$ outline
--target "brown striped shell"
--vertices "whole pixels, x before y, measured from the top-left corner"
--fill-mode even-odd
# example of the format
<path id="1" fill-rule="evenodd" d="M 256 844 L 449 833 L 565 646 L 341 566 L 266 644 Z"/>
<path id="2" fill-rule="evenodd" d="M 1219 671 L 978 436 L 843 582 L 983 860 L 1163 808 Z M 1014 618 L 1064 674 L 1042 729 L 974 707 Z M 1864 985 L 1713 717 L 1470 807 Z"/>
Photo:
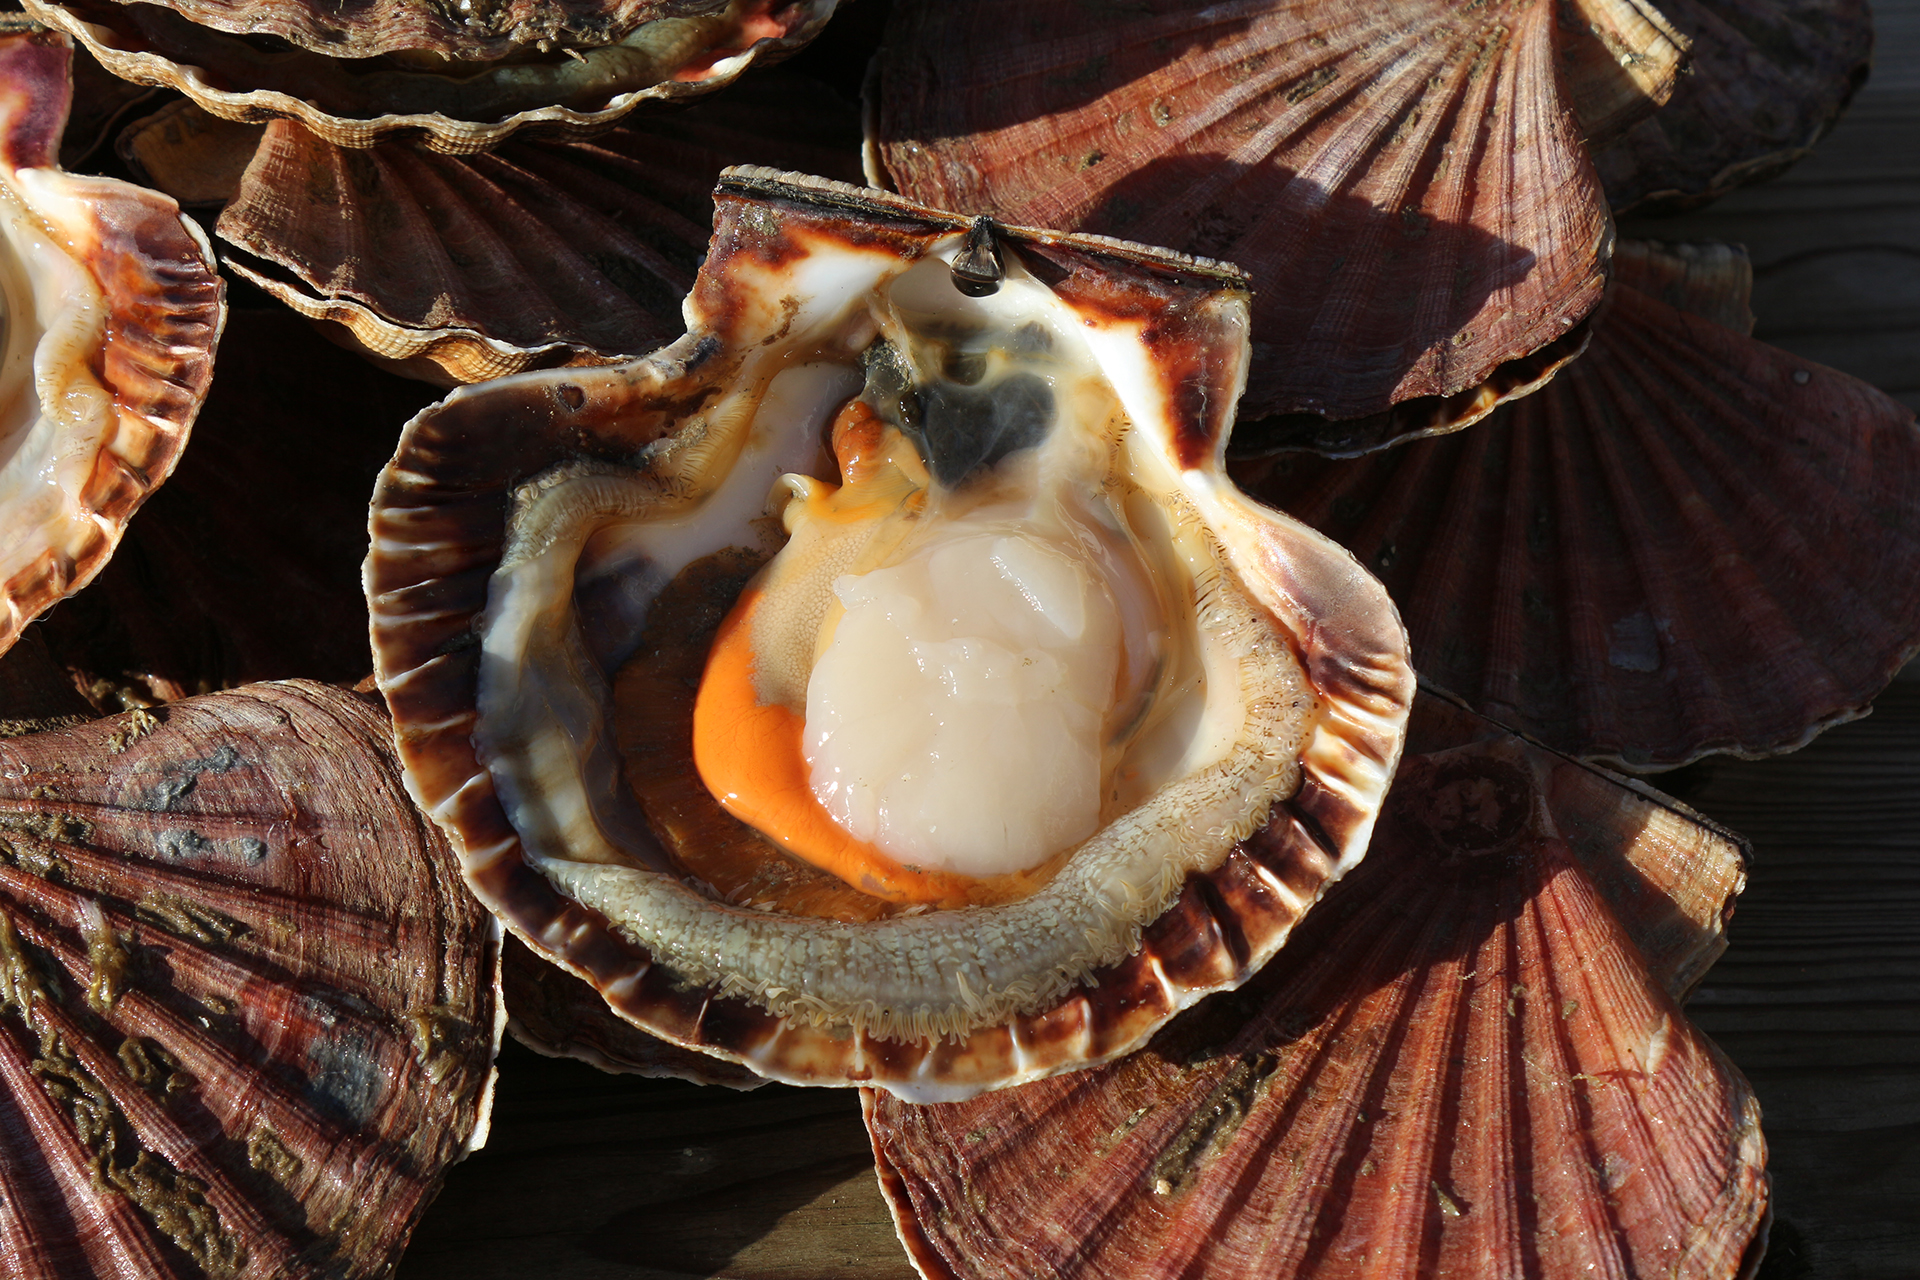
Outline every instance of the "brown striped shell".
<path id="1" fill-rule="evenodd" d="M 1754 1265 L 1763 1246 L 1768 1190 L 1757 1102 L 1739 1074 L 1675 1003 L 1715 954 L 1745 863 L 1737 840 L 1656 793 L 1638 791 L 1423 698 L 1394 788 L 1366 864 L 1330 893 L 1287 950 L 1245 987 L 1182 1015 L 1137 1055 L 1111 1066 L 943 1107 L 914 1106 L 872 1091 L 863 1096 L 883 1187 L 913 1262 L 924 1277 L 1185 1277 L 1505 1276 L 1535 1280 L 1585 1274 L 1730 1277 Z"/>
<path id="2" fill-rule="evenodd" d="M 202 1280 L 206 1277 L 358 1280 L 387 1274 L 449 1165 L 484 1140 L 498 1027 L 494 924 L 466 893 L 444 839 L 406 800 L 378 703 L 317 684 L 263 685 L 0 743 L 0 1243 L 4 1274 L 18 1280 Z"/>
<path id="3" fill-rule="evenodd" d="M 207 388 L 224 313 L 223 290 L 204 236 L 167 197 L 116 180 L 65 174 L 57 157 L 71 93 L 69 43 L 56 33 L 0 34 L 0 426 L 6 482 L 0 501 L 0 651 L 36 616 L 89 581 L 106 564 L 132 514 L 173 468 Z"/>
<path id="4" fill-rule="evenodd" d="M 294 119 L 338 146 L 365 147 L 396 133 L 416 137 L 436 151 L 465 155 L 489 149 L 529 124 L 576 137 L 606 127 L 642 103 L 685 99 L 729 84 L 754 63 L 776 59 L 806 44 L 830 17 L 837 0 L 740 0 L 691 16 L 669 16 L 637 29 L 621 42 L 508 55 L 491 62 L 450 61 L 431 47 L 352 61 L 199 25 L 160 5 L 106 0 L 25 0 L 33 17 L 78 39 L 106 68 L 124 79 L 176 89 L 215 115 L 252 124 L 278 117 Z M 407 4 L 394 9 L 431 12 L 434 7 Z"/>
<path id="5" fill-rule="evenodd" d="M 993 0 L 974 4 L 903 3 L 895 8 L 880 60 L 875 141 L 884 176 L 907 196 L 959 210 L 1144 240 L 1240 263 L 1255 283 L 1254 355 L 1240 428 L 1274 444 L 1351 455 L 1404 436 L 1457 428 L 1538 384 L 1581 348 L 1580 322 L 1600 300 L 1612 229 L 1559 69 L 1554 5 L 1526 3 L 1321 4 L 1298 0 L 1245 0 L 1198 9 L 1168 2 L 1119 7 L 1088 23 L 1084 6 Z M 1626 95 L 1663 92 L 1680 57 L 1658 21 L 1608 12 L 1586 24 L 1628 49 L 1623 31 L 1665 50 L 1633 62 L 1663 72 Z M 1632 113 L 1590 83 L 1582 94 L 1610 121 Z M 1602 64 L 1583 43 L 1580 66 Z"/>
<path id="6" fill-rule="evenodd" d="M 1463 433 L 1344 463 L 1291 455 L 1235 464 L 1248 490 L 1338 538 L 1385 580 L 1404 610 L 1423 677 L 1561 750 L 1638 769 L 1672 768 L 1715 750 L 1750 756 L 1797 749 L 1826 726 L 1855 717 L 1920 645 L 1920 434 L 1911 411 L 1863 382 L 1746 338 L 1748 268 L 1743 254 L 1718 246 L 1670 251 L 1646 245 L 1617 258 L 1617 286 L 1588 353 L 1546 389 Z"/>
<path id="7" fill-rule="evenodd" d="M 1228 268 L 1116 241 L 987 226 L 1006 263 L 1009 294 L 1068 309 L 1125 371 L 1129 440 L 1158 460 L 1139 473 L 1176 477 L 1153 501 L 1198 510 L 1219 548 L 1218 619 L 1255 600 L 1246 626 L 1278 629 L 1319 699 L 1300 765 L 1301 787 L 1238 843 L 1224 825 L 1210 860 L 1163 881 L 1168 898 L 1140 897 L 1137 946 L 1098 961 L 1084 982 L 1015 955 L 1082 944 L 1074 926 L 1036 931 L 1001 923 L 1042 910 L 1106 912 L 1107 895 L 1065 896 L 1086 872 L 1071 858 L 1040 894 L 1010 904 L 837 923 L 734 905 L 679 874 L 646 834 L 653 818 L 632 812 L 611 746 L 636 719 L 610 720 L 611 657 L 636 645 L 627 594 L 660 575 L 644 559 L 618 578 L 585 560 L 573 533 L 551 544 L 516 513 L 582 478 L 582 502 L 614 501 L 631 486 L 703 499 L 724 477 L 695 468 L 727 450 L 704 442 L 710 423 L 749 423 L 772 371 L 800 358 L 833 361 L 840 318 L 916 264 L 951 262 L 986 225 L 843 184 L 747 169 L 728 171 L 716 196 L 716 237 L 687 305 L 693 331 L 647 360 L 613 368 L 536 373 L 460 391 L 410 424 L 373 501 L 373 550 L 366 570 L 377 666 L 415 796 L 455 837 L 474 889 L 532 948 L 591 981 L 619 1014 L 659 1036 L 797 1083 L 870 1083 L 924 1099 L 957 1097 L 1123 1055 L 1201 994 L 1238 985 L 1278 948 L 1297 919 L 1362 853 L 1411 694 L 1397 620 L 1351 558 L 1248 503 L 1225 484 L 1219 462 L 1245 357 L 1242 279 Z M 648 950 L 656 917 L 623 906 L 632 893 L 760 963 L 808 967 L 801 983 L 775 990 L 754 973 L 689 982 L 670 959 Z M 495 664 L 486 647 L 514 633 L 527 550 L 590 593 L 529 606 L 577 640 Z M 933 1004 L 895 1002 L 858 963 L 816 970 L 799 959 L 824 946 L 911 967 L 922 937 L 954 947 L 952 963 L 911 979 L 941 988 Z M 547 772 L 548 746 L 521 747 L 522 706 L 541 736 L 547 707 L 563 707 L 572 724 L 563 736 L 528 738 L 580 756 L 599 784 Z M 715 527 L 716 546 L 752 545 L 758 536 L 747 525 Z M 557 839 L 551 822 L 578 802 L 592 815 Z M 543 674 L 567 664 L 591 674 L 571 683 Z M 767 440 L 813 447 L 790 427 Z M 538 679 L 538 699 L 514 691 Z M 924 1020 L 948 1034 L 909 1031 Z"/>
<path id="8" fill-rule="evenodd" d="M 768 163 L 857 180 L 859 133 L 855 110 L 825 85 L 774 70 L 712 99 L 668 113 L 637 116 L 588 140 L 517 138 L 482 156 L 445 156 L 396 140 L 360 152 L 331 145 L 290 120 L 269 125 L 215 231 L 242 252 L 228 255 L 232 268 L 307 316 L 342 329 L 363 350 L 441 386 L 480 381 L 529 368 L 613 362 L 652 350 L 683 331 L 680 301 L 690 287 L 709 235 L 712 183 L 729 163 Z"/>

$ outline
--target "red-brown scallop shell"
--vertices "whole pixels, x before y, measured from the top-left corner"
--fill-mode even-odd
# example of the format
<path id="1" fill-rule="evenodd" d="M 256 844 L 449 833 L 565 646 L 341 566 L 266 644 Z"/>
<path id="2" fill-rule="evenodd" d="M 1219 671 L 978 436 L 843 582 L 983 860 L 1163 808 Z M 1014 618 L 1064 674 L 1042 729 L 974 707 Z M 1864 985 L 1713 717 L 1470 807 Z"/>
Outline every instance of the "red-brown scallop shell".
<path id="1" fill-rule="evenodd" d="M 1016 228 L 991 233 L 1092 331 L 1125 348 L 1140 389 L 1128 410 L 1139 445 L 1161 451 L 1234 556 L 1237 572 L 1286 631 L 1326 708 L 1303 759 L 1303 786 L 1214 869 L 1177 881 L 1172 904 L 1146 926 L 1137 950 L 1047 1006 L 949 1038 L 891 1039 L 853 1015 L 841 1024 L 780 1011 L 763 1000 L 683 981 L 623 932 L 555 887 L 560 854 L 530 852 L 477 740 L 488 585 L 508 546 L 513 491 L 561 463 L 607 475 L 680 455 L 648 445 L 700 425 L 754 385 L 746 363 L 833 347 L 813 327 L 845 304 L 814 299 L 815 280 L 872 271 L 885 281 L 931 254 L 952 256 L 978 224 L 874 191 L 761 170 L 730 169 L 716 195 L 716 237 L 687 307 L 693 332 L 669 348 L 631 366 L 533 373 L 458 392 L 411 423 L 373 501 L 373 548 L 366 573 L 378 673 L 417 800 L 454 835 L 474 891 L 537 951 L 589 980 L 620 1014 L 652 1033 L 796 1083 L 868 1082 L 926 1097 L 957 1097 L 1124 1054 L 1202 992 L 1233 987 L 1270 956 L 1319 893 L 1358 856 L 1393 758 L 1410 688 L 1396 622 L 1351 559 L 1259 514 L 1223 483 L 1218 460 L 1244 355 L 1242 278 L 1228 268 L 1117 241 Z M 763 914 L 709 899 L 698 909 L 732 930 L 752 932 Z M 680 889 L 634 864 L 640 882 L 680 901 Z M 593 699 L 590 680 L 556 697 Z M 1211 513 L 1244 512 L 1230 528 Z M 831 935 L 850 939 L 865 926 L 848 925 Z"/>
<path id="2" fill-rule="evenodd" d="M 377 702 L 316 684 L 263 685 L 0 743 L 0 1271 L 19 1280 L 253 1278 L 357 1280 L 387 1274 L 449 1165 L 484 1139 L 498 1033 L 494 923 L 467 895 L 444 839 L 407 801 Z"/>
<path id="3" fill-rule="evenodd" d="M 8 482 L 0 510 L 0 652 L 34 617 L 87 583 L 108 562 L 131 515 L 172 470 L 207 388 L 224 313 L 223 290 L 204 236 L 167 197 L 116 180 L 63 173 L 57 160 L 71 95 L 71 47 L 64 36 L 38 31 L 0 36 L 0 427 Z"/>
<path id="4" fill-rule="evenodd" d="M 347 59 L 293 47 L 271 36 L 236 35 L 200 25 L 158 4 L 89 0 L 24 0 L 32 16 L 80 41 L 107 69 L 124 79 L 176 89 L 213 114 L 251 124 L 278 117 L 295 119 L 338 146 L 365 147 L 393 134 L 411 135 L 437 151 L 468 155 L 490 148 L 528 125 L 577 137 L 604 128 L 643 103 L 673 101 L 709 92 L 736 80 L 752 64 L 778 59 L 805 45 L 829 19 L 838 0 L 743 0 L 719 12 L 665 18 L 627 44 L 571 45 L 559 40 L 488 62 L 446 57 L 430 45 L 376 57 Z M 435 5 L 381 5 L 379 10 L 430 14 Z M 344 39 L 362 25 L 350 20 L 337 23 Z"/>
<path id="5" fill-rule="evenodd" d="M 1615 213 L 1679 211 L 1704 204 L 1734 188 L 1770 178 L 1805 156 L 1831 126 L 1867 76 L 1873 41 L 1872 17 L 1865 0 L 1663 0 L 1662 8 L 1693 46 L 1693 74 L 1683 79 L 1665 107 L 1595 153 L 1595 162 Z"/>
<path id="6" fill-rule="evenodd" d="M 1682 1014 L 1675 999 L 1711 953 L 1744 870 L 1739 843 L 1666 799 L 1500 734 L 1432 721 L 1420 709 L 1412 737 L 1429 752 L 1405 759 L 1366 864 L 1330 893 L 1284 954 L 1241 990 L 1190 1010 L 1135 1056 L 1109 1067 L 945 1106 L 913 1106 L 873 1091 L 863 1095 L 882 1180 L 910 1255 L 925 1277 L 1211 1277 L 1504 1276 L 1540 1280 L 1575 1275 L 1733 1276 L 1760 1254 L 1768 1197 L 1757 1104 L 1740 1074 Z M 1686 879 L 1649 892 L 1637 870 L 1684 866 Z"/>
<path id="7" fill-rule="evenodd" d="M 1588 353 L 1541 393 L 1505 408 L 1472 430 L 1345 463 L 1289 454 L 1235 465 L 1248 490 L 1333 535 L 1384 578 L 1403 610 L 1422 677 L 1561 750 L 1638 769 L 1672 768 L 1715 750 L 1752 756 L 1796 749 L 1825 727 L 1857 716 L 1920 644 L 1920 441 L 1912 412 L 1859 380 L 1759 343 L 1721 322 L 1746 317 L 1745 257 L 1720 247 L 1675 256 L 1647 249 L 1617 259 L 1618 285 Z"/>
<path id="8" fill-rule="evenodd" d="M 1603 197 L 1556 67 L 1554 6 L 1528 3 L 1319 4 L 1300 0 L 1258 0 L 1204 8 L 1155 2 L 1106 12 L 1093 24 L 1074 6 L 995 0 L 967 5 L 903 3 L 895 9 L 879 62 L 876 142 L 885 173 L 902 193 L 942 207 L 1153 242 L 1240 263 L 1255 282 L 1254 356 L 1242 421 L 1286 414 L 1261 428 L 1273 442 L 1350 455 L 1406 435 L 1456 428 L 1541 381 L 1580 348 L 1576 327 L 1601 299 L 1611 232 Z"/>
<path id="9" fill-rule="evenodd" d="M 242 253 L 228 255 L 231 267 L 304 314 L 341 329 L 364 351 L 441 385 L 475 382 L 533 367 L 612 362 L 649 351 L 683 332 L 680 305 L 707 246 L 713 182 L 730 163 L 767 163 L 855 181 L 859 176 L 857 112 L 823 84 L 776 72 L 750 79 L 725 95 L 676 111 L 634 118 L 587 141 L 519 137 L 484 155 L 455 158 L 396 141 L 361 151 L 333 146 L 290 120 L 270 124 L 215 230 Z"/>

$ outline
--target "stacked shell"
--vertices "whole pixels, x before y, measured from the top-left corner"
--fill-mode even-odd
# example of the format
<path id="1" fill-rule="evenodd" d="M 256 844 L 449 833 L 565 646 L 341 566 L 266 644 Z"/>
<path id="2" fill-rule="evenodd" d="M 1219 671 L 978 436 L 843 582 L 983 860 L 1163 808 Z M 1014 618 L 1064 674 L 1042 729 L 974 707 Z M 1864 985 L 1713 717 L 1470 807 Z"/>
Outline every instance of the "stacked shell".
<path id="1" fill-rule="evenodd" d="M 1473 430 L 1346 462 L 1284 454 L 1235 464 L 1248 490 L 1339 538 L 1386 581 L 1405 612 L 1422 676 L 1494 716 L 1570 752 L 1639 769 L 1668 769 L 1716 751 L 1752 756 L 1796 749 L 1826 726 L 1858 716 L 1920 643 L 1920 434 L 1911 411 L 1865 383 L 1746 338 L 1749 272 L 1744 255 L 1723 246 L 1677 250 L 1642 243 L 1615 257 L 1615 291 L 1588 353 L 1541 393 L 1501 409 Z"/>
<path id="2" fill-rule="evenodd" d="M 365 147 L 396 132 L 420 137 L 435 150 L 467 155 L 495 145 L 529 124 L 573 133 L 607 126 L 643 102 L 680 99 L 730 83 L 755 61 L 792 51 L 810 39 L 833 12 L 834 0 L 740 0 L 717 4 L 688 0 L 607 0 L 547 5 L 528 0 L 455 6 L 375 0 L 344 21 L 334 9 L 295 0 L 265 5 L 221 3 L 123 4 L 108 0 L 30 0 L 29 13 L 80 40 L 103 65 L 122 78 L 176 89 L 216 116 L 247 122 L 291 118 L 338 146 Z"/>
<path id="3" fill-rule="evenodd" d="M 692 332 L 652 358 L 623 367 L 530 374 L 459 392 L 411 423 L 376 495 L 367 578 L 379 675 L 416 797 L 455 836 L 475 891 L 533 948 L 593 982 L 621 1015 L 666 1038 L 796 1082 L 867 1081 L 921 1099 L 953 1098 L 1123 1055 L 1202 994 L 1236 986 L 1278 949 L 1296 920 L 1361 854 L 1394 760 L 1411 687 L 1398 618 L 1345 552 L 1243 499 L 1220 464 L 1246 362 L 1245 284 L 1232 269 L 1120 242 L 998 227 L 831 182 L 732 169 L 718 191 L 715 240 L 687 304 Z"/>

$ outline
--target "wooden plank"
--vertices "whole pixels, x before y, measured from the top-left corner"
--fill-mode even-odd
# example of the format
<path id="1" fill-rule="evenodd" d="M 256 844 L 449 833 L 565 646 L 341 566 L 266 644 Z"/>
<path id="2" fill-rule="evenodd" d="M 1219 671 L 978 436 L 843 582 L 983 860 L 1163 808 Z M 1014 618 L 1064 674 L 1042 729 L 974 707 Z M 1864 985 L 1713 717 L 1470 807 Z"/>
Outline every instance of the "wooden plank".
<path id="1" fill-rule="evenodd" d="M 1754 867 L 1730 930 L 1731 947 L 1693 997 L 1688 1010 L 1746 1072 L 1761 1102 L 1775 1189 L 1777 1246 L 1762 1276 L 1905 1280 L 1920 1273 L 1920 939 L 1912 924 L 1920 914 L 1920 682 L 1897 681 L 1867 720 L 1834 729 L 1801 753 L 1770 762 L 1707 762 L 1681 786 L 1690 802 L 1754 839 Z"/>

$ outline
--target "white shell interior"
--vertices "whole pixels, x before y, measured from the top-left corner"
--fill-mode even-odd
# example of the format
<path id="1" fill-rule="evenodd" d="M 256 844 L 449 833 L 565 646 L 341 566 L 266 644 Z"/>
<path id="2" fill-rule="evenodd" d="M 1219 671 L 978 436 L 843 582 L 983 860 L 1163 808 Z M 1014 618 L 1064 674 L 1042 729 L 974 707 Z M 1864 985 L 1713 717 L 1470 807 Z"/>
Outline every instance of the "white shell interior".
<path id="1" fill-rule="evenodd" d="M 1070 815 L 1071 834 L 1042 834 L 1046 854 L 1073 845 L 1064 867 L 1036 893 L 1010 904 L 904 915 L 860 925 L 732 908 L 679 882 L 630 806 L 609 741 L 607 680 L 621 647 L 583 629 L 575 603 L 592 596 L 599 619 L 622 610 L 636 633 L 654 593 L 683 566 L 725 545 L 774 543 L 760 514 L 783 471 L 819 473 L 825 423 L 861 383 L 855 360 L 878 332 L 910 329 L 914 313 L 953 305 L 947 265 L 962 245 L 956 232 L 919 269 L 889 254 L 827 242 L 768 273 L 758 297 L 766 314 L 742 322 L 779 340 L 748 343 L 732 387 L 673 437 L 649 448 L 645 471 L 622 476 L 607 468 L 560 470 L 523 487 L 483 619 L 476 745 L 533 866 L 680 975 L 805 1020 L 906 1038 L 955 1033 L 1043 1006 L 1096 968 L 1124 957 L 1193 871 L 1212 867 L 1293 788 L 1317 704 L 1284 637 L 1241 586 L 1175 458 L 1173 409 L 1150 376 L 1142 322 L 1088 321 L 1010 259 L 1000 292 L 978 302 L 974 313 L 1049 329 L 1078 372 L 1055 383 L 1056 402 L 1095 419 L 1047 437 L 1051 475 L 1018 491 L 1016 512 L 983 500 L 955 513 L 953 537 L 840 581 L 841 628 L 869 631 L 866 610 L 905 570 L 924 580 L 988 577 L 1011 589 L 1050 578 L 1060 587 L 1004 629 L 1003 641 L 1073 615 L 1100 630 L 1098 663 L 1068 649 L 1056 661 L 1108 690 L 1099 714 L 1041 711 L 1058 722 L 1107 718 L 1123 654 L 1175 696 L 1136 727 L 1124 758 L 1134 782 L 1117 804 L 1111 774 L 1094 788 L 1095 831 Z M 940 812 L 998 807 L 1000 771 L 1043 775 L 1023 804 L 1030 815 L 1056 804 L 1045 728 L 1008 769 L 985 732 L 975 774 L 948 791 L 967 798 Z M 929 689 L 985 684 L 989 718 L 1005 683 L 986 676 L 997 658 L 969 670 L 941 666 L 944 655 L 976 635 L 936 629 L 907 638 L 934 671 Z M 1141 543 L 1141 570 L 1063 568 L 1070 545 L 1104 540 Z M 878 661 L 856 646 L 841 674 L 830 657 L 825 678 L 843 708 L 861 702 L 861 673 Z M 1162 600 L 1140 607 L 1132 575 L 1157 583 Z M 1032 846 L 997 865 L 1031 866 Z M 1171 646 L 1154 629 L 1190 637 Z M 1098 384 L 1090 401 L 1072 382 Z"/>

